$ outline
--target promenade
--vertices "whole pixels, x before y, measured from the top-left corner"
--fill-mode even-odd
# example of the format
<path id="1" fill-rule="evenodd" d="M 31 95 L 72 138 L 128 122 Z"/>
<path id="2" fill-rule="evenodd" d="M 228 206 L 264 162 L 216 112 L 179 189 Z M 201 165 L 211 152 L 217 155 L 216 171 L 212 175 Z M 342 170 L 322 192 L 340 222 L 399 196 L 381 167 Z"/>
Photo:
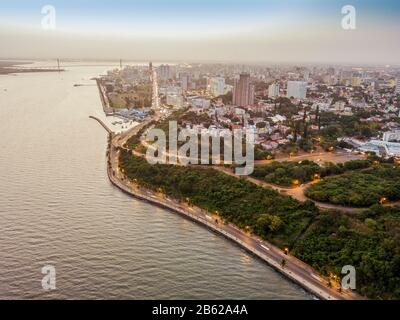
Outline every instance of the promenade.
<path id="1" fill-rule="evenodd" d="M 184 202 L 168 197 L 164 194 L 147 189 L 134 182 L 129 180 L 120 169 L 119 162 L 119 150 L 124 149 L 126 150 L 125 145 L 129 138 L 137 134 L 154 119 L 150 119 L 131 129 L 120 134 L 114 134 L 102 121 L 95 117 L 91 117 L 99 122 L 105 129 L 108 133 L 109 139 L 107 150 L 107 173 L 111 183 L 125 193 L 136 198 L 153 204 L 160 207 L 176 213 L 209 229 L 219 234 L 232 241 L 247 251 L 260 259 L 289 279 L 320 299 L 329 300 L 354 300 L 363 299 L 361 296 L 349 290 L 342 290 L 340 293 L 338 284 L 328 285 L 329 279 L 323 276 L 304 262 L 274 246 L 268 242 L 250 233 L 240 229 L 234 225 L 223 221 L 218 216 L 199 208 Z M 129 150 L 136 156 L 143 156 L 142 154 Z M 159 116 L 156 111 L 156 121 Z M 152 80 L 156 82 L 156 78 Z"/>
<path id="2" fill-rule="evenodd" d="M 247 251 L 265 262 L 271 267 L 318 298 L 328 300 L 362 299 L 356 294 L 347 290 L 338 291 L 338 287 L 329 287 L 327 278 L 322 276 L 315 270 L 308 265 L 293 256 L 285 254 L 282 250 L 263 240 L 256 236 L 246 232 L 238 228 L 232 224 L 223 222 L 219 217 L 202 209 L 168 197 L 162 193 L 158 193 L 142 187 L 126 178 L 119 168 L 119 149 L 123 147 L 129 137 L 137 133 L 145 125 L 144 123 L 120 135 L 110 134 L 107 155 L 108 159 L 107 169 L 107 173 L 111 183 L 125 193 L 138 199 L 151 203 L 160 207 L 179 214 L 188 219 L 200 224 L 234 242 Z M 282 266 L 282 261 L 286 262 Z"/>

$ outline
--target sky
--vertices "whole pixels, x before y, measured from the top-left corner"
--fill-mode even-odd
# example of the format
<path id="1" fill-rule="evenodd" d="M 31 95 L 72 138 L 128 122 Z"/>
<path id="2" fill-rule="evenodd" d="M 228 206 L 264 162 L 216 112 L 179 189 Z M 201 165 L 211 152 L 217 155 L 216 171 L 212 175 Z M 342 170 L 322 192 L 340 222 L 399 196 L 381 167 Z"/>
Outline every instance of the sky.
<path id="1" fill-rule="evenodd" d="M 396 0 L 169 0 L 44 0 L 0 0 L 0 58 L 37 59 L 120 59 L 144 61 L 202 61 L 268 63 L 300 62 L 317 63 L 400 64 L 400 1 Z M 345 4 L 355 7 L 355 29 L 345 30 L 342 26 L 342 8 Z M 43 6 L 52 6 L 55 11 L 54 19 L 46 11 L 42 11 Z"/>

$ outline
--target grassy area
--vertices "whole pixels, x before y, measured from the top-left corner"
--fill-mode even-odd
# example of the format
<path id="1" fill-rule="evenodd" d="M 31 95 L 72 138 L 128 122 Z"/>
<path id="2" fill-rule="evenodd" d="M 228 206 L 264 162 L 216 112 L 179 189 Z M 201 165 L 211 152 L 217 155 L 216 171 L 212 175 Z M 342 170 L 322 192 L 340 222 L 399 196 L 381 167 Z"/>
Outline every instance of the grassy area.
<path id="1" fill-rule="evenodd" d="M 307 160 L 301 161 L 289 161 L 279 162 L 275 161 L 269 164 L 256 166 L 252 175 L 253 177 L 264 181 L 270 183 L 286 187 L 295 186 L 315 180 L 318 180 L 319 178 L 342 173 L 352 170 L 358 170 L 367 168 L 371 166 L 371 162 L 368 160 L 357 160 L 349 161 L 343 164 L 338 164 L 328 163 L 321 167 L 315 162 Z"/>
<path id="2" fill-rule="evenodd" d="M 400 200 L 400 167 L 387 164 L 383 164 L 369 169 L 358 172 L 350 172 L 337 176 L 327 177 L 320 182 L 311 186 L 306 190 L 305 194 L 310 198 L 317 201 L 325 202 L 342 205 L 363 207 L 372 205 L 379 202 L 394 201 Z"/>
<path id="3" fill-rule="evenodd" d="M 337 211 L 328 211 L 320 212 L 311 201 L 301 202 L 270 189 L 262 188 L 243 179 L 238 179 L 209 168 L 192 166 L 186 167 L 167 165 L 151 165 L 144 159 L 122 150 L 120 158 L 120 164 L 129 179 L 134 179 L 147 188 L 164 193 L 181 201 L 188 202 L 218 215 L 225 221 L 230 222 L 245 230 L 250 230 L 255 234 L 281 248 L 289 247 L 293 254 L 326 275 L 333 274 L 340 276 L 342 267 L 349 264 L 355 267 L 357 280 L 357 292 L 371 298 L 400 299 L 400 207 L 388 208 L 376 205 L 358 214 L 348 214 Z M 255 177 L 272 183 L 289 186 L 297 179 L 301 184 L 310 181 L 318 175 L 324 179 L 310 188 L 332 194 L 345 201 L 339 204 L 366 205 L 377 204 L 383 195 L 389 200 L 400 199 L 400 168 L 392 164 L 379 164 L 370 159 L 350 161 L 342 164 L 325 163 L 322 167 L 312 161 L 292 162 L 274 162 L 268 165 L 256 166 Z M 181 110 L 155 126 L 168 133 L 168 121 L 181 119 L 187 110 Z M 131 149 L 138 146 L 139 140 L 137 135 L 127 142 Z M 184 120 L 192 122 L 191 113 Z M 326 184 L 333 183 L 332 187 Z"/>
<path id="4" fill-rule="evenodd" d="M 213 169 L 208 169 L 197 167 L 183 167 L 168 165 L 151 165 L 144 159 L 133 156 L 129 152 L 121 151 L 121 165 L 129 179 L 135 179 L 148 188 L 155 190 L 162 189 L 167 195 L 183 201 L 189 200 L 192 204 L 212 212 L 216 212 L 227 221 L 234 223 L 242 228 L 250 227 L 255 233 L 281 247 L 292 246 L 295 240 L 309 223 L 319 212 L 312 202 L 300 202 L 290 197 L 282 195 L 271 189 L 262 188 L 245 180 L 229 176 Z"/>
<path id="5" fill-rule="evenodd" d="M 141 137 L 147 129 L 155 124 L 155 121 L 152 121 L 139 130 L 137 134 L 133 136 L 128 139 L 125 146 L 130 149 L 132 150 L 136 150 L 141 147 L 141 141 L 140 139 Z M 145 152 L 145 150 L 143 150 L 141 151 Z"/>
<path id="6" fill-rule="evenodd" d="M 183 167 L 168 165 L 150 165 L 144 159 L 133 156 L 128 152 L 122 151 L 120 162 L 128 178 L 134 179 L 147 188 L 159 191 L 182 201 L 186 201 L 214 213 L 244 229 L 250 228 L 252 232 L 282 248 L 287 247 L 292 248 L 290 252 L 326 275 L 333 273 L 339 276 L 342 266 L 351 265 L 356 268 L 357 282 L 357 292 L 372 298 L 400 299 L 400 208 L 387 208 L 377 205 L 357 215 L 350 215 L 336 211 L 320 212 L 310 200 L 303 203 L 270 189 L 261 188 L 245 180 L 229 176 L 210 168 L 206 169 L 198 167 Z"/>
<path id="7" fill-rule="evenodd" d="M 331 211 L 321 213 L 307 231 L 302 239 L 297 242 L 293 252 L 297 256 L 324 274 L 332 274 L 340 275 L 342 267 L 346 265 L 354 266 L 356 270 L 356 286 L 359 293 L 370 298 L 381 299 L 400 299 L 400 208 L 389 208 L 376 205 L 358 215 L 347 215 L 341 212 Z"/>
<path id="8" fill-rule="evenodd" d="M 152 91 L 152 87 L 151 83 L 146 85 L 139 85 L 135 86 L 131 92 L 124 93 L 120 93 L 116 95 L 109 95 L 110 103 L 113 108 L 117 109 L 121 109 L 125 108 L 130 109 L 135 108 L 135 109 L 151 107 Z"/>
<path id="9" fill-rule="evenodd" d="M 279 162 L 275 161 L 269 164 L 256 166 L 252 175 L 254 177 L 261 180 L 274 184 L 283 186 L 288 187 L 305 183 L 311 181 L 316 178 L 320 176 L 321 170 L 320 166 L 316 163 L 311 161 L 305 160 L 307 161 L 295 162 L 291 161 Z"/>

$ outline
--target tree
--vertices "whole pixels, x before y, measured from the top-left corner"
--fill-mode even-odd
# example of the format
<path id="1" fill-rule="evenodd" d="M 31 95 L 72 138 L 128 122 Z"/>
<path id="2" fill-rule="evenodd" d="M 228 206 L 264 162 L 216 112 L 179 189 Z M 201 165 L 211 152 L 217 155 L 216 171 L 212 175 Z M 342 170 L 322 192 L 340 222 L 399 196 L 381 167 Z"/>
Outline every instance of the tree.
<path id="1" fill-rule="evenodd" d="M 261 214 L 257 221 L 257 225 L 263 229 L 265 231 L 274 233 L 274 232 L 278 231 L 282 224 L 281 220 L 278 216 L 269 214 L 263 214 L 262 216 Z"/>

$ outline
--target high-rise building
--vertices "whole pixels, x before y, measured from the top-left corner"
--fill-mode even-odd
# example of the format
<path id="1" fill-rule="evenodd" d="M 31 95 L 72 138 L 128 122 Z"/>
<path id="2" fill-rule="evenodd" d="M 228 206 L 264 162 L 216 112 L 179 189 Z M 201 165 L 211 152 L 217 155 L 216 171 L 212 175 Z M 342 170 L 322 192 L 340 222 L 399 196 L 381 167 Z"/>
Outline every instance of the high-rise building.
<path id="1" fill-rule="evenodd" d="M 254 93 L 255 95 L 254 85 L 251 83 L 250 74 L 246 73 L 242 73 L 244 74 L 240 74 L 240 78 L 235 80 L 235 83 L 233 93 L 233 104 L 240 107 L 246 107 L 254 104 Z"/>
<path id="2" fill-rule="evenodd" d="M 278 97 L 280 94 L 280 88 L 279 83 L 275 82 L 271 84 L 268 89 L 268 95 L 270 98 L 274 97 Z"/>
<path id="3" fill-rule="evenodd" d="M 292 97 L 298 99 L 304 99 L 306 98 L 307 88 L 307 82 L 301 81 L 288 81 L 287 84 L 287 97 L 290 98 Z"/>
<path id="4" fill-rule="evenodd" d="M 395 93 L 397 94 L 400 94 L 400 79 L 397 79 L 397 84 L 395 89 Z"/>
<path id="5" fill-rule="evenodd" d="M 167 63 L 166 65 L 163 64 L 159 66 L 158 71 L 158 75 L 160 80 L 165 81 L 169 80 L 171 78 L 171 74 L 170 67 Z"/>
<path id="6" fill-rule="evenodd" d="M 212 96 L 217 97 L 225 94 L 225 78 L 221 77 L 215 77 L 211 78 L 209 83 L 210 89 L 209 89 Z"/>
<path id="7" fill-rule="evenodd" d="M 181 84 L 181 88 L 186 91 L 187 90 L 188 90 L 190 79 L 189 75 L 186 73 L 180 73 L 179 75 L 179 79 Z"/>

